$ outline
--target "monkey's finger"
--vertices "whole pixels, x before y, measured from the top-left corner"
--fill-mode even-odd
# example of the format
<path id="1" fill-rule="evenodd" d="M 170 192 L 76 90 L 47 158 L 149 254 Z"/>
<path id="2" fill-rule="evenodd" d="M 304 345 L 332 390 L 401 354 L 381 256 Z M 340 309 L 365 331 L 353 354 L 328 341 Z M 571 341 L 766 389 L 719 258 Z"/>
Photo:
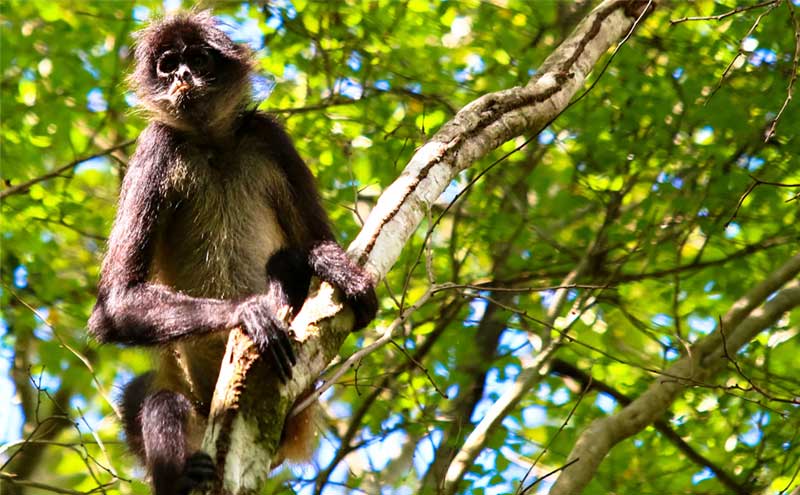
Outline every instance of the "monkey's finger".
<path id="1" fill-rule="evenodd" d="M 295 355 L 291 340 L 287 332 L 282 330 L 278 330 L 278 340 L 281 348 L 287 357 L 292 367 L 296 364 L 296 355 Z"/>
<path id="2" fill-rule="evenodd" d="M 286 362 L 286 358 L 282 356 L 282 353 L 273 342 L 272 345 L 268 345 L 274 364 L 282 383 L 286 383 L 291 377 L 291 366 Z"/>
<path id="3" fill-rule="evenodd" d="M 185 475 L 194 480 L 200 482 L 208 480 L 213 480 L 216 476 L 216 467 L 211 457 L 207 454 L 203 452 L 196 452 L 186 461 L 186 465 L 184 471 Z"/>
<path id="4" fill-rule="evenodd" d="M 278 347 L 277 352 L 281 359 L 283 364 L 289 372 L 289 376 L 291 379 L 291 369 L 296 363 L 296 359 L 290 342 L 285 332 L 278 330 L 277 338 L 273 338 L 273 346 Z"/>

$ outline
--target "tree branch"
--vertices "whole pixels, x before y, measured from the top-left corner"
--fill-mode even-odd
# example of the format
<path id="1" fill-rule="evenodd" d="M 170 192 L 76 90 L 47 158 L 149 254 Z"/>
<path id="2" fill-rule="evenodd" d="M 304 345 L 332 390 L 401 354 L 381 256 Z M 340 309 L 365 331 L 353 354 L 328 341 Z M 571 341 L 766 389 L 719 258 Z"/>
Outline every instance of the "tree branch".
<path id="1" fill-rule="evenodd" d="M 736 481 L 732 475 L 727 472 L 720 466 L 701 454 L 682 438 L 665 420 L 659 419 L 653 423 L 654 428 L 658 431 L 690 460 L 701 466 L 709 468 L 721 483 L 735 494 L 740 495 L 746 495 L 750 492 L 746 487 Z M 571 377 L 584 386 L 591 384 L 591 388 L 606 393 L 618 401 L 621 405 L 626 406 L 633 402 L 631 398 L 605 382 L 596 379 L 589 373 L 584 371 L 562 359 L 554 358 L 550 372 Z"/>

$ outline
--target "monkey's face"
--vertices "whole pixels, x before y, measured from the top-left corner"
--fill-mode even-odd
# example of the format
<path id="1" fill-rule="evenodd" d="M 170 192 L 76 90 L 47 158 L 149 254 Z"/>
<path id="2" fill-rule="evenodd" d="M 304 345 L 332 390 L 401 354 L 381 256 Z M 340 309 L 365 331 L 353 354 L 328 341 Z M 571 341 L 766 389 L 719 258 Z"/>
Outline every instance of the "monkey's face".
<path id="1" fill-rule="evenodd" d="M 155 118 L 181 129 L 206 129 L 213 126 L 225 125 L 240 107 L 248 92 L 251 68 L 250 53 L 247 48 L 234 43 L 216 27 L 211 16 L 206 12 L 177 15 L 153 24 L 140 33 L 136 49 L 136 69 L 132 77 L 142 104 Z"/>
<path id="2" fill-rule="evenodd" d="M 162 102 L 167 107 L 171 107 L 175 109 L 191 110 L 192 103 L 197 104 L 199 99 L 216 89 L 216 82 L 213 75 L 220 60 L 220 54 L 212 48 L 202 44 L 188 45 L 181 43 L 164 49 L 155 61 L 155 67 L 156 99 Z"/>

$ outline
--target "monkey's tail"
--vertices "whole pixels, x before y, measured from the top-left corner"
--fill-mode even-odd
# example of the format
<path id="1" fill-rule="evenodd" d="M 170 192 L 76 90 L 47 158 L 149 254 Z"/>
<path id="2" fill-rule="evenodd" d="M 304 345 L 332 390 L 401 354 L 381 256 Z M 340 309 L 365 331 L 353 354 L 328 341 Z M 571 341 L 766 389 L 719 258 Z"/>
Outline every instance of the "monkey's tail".
<path id="1" fill-rule="evenodd" d="M 294 464 L 301 464 L 310 460 L 318 440 L 318 426 L 320 419 L 320 406 L 315 402 L 296 415 L 287 419 L 283 430 L 281 442 L 272 467 L 276 467 L 285 461 Z M 313 390 L 313 388 L 299 396 L 295 404 L 305 399 Z"/>

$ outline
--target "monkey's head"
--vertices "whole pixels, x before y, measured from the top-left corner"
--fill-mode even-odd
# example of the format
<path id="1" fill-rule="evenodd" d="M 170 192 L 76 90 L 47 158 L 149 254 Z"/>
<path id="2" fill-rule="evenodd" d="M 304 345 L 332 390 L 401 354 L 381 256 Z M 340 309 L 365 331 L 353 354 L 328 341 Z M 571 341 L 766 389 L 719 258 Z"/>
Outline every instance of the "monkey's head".
<path id="1" fill-rule="evenodd" d="M 155 21 L 137 34 L 135 53 L 135 69 L 130 79 L 143 107 L 151 113 L 154 118 L 174 127 L 184 130 L 198 130 L 230 125 L 233 118 L 247 100 L 249 92 L 249 79 L 252 69 L 252 58 L 250 50 L 245 46 L 237 44 L 218 28 L 209 12 L 195 12 L 180 14 Z"/>

